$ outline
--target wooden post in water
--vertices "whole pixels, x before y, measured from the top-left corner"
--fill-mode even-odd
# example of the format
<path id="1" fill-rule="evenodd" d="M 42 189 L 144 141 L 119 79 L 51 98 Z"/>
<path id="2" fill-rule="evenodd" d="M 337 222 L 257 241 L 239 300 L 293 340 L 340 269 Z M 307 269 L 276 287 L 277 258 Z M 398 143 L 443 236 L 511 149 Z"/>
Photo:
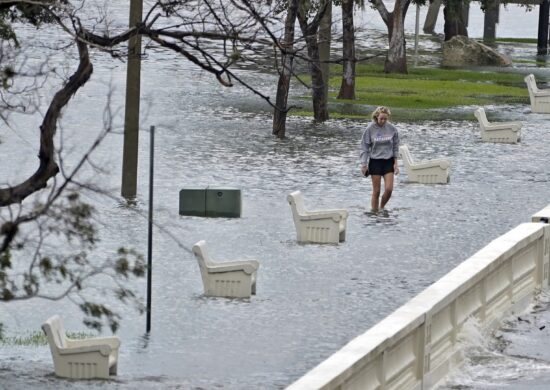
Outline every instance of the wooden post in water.
<path id="1" fill-rule="evenodd" d="M 126 198 L 132 198 L 136 196 L 137 188 L 138 143 L 139 137 L 140 92 L 141 47 L 141 37 L 139 34 L 129 39 L 126 90 L 123 156 L 121 195 Z M 143 0 L 130 0 L 129 28 L 136 27 L 142 20 Z"/>
<path id="2" fill-rule="evenodd" d="M 548 55 L 548 40 L 549 28 L 548 28 L 550 8 L 549 4 L 549 0 L 544 0 L 540 3 L 539 12 L 538 34 L 537 45 L 537 55 Z"/>

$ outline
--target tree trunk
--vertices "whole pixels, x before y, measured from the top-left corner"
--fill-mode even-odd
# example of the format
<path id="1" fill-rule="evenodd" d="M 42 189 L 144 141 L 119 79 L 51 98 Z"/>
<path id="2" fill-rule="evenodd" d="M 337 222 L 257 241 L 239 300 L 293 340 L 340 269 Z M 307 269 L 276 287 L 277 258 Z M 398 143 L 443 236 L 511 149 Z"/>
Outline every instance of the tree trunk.
<path id="1" fill-rule="evenodd" d="M 444 13 L 444 33 L 445 37 L 444 40 L 447 41 L 453 37 L 457 35 L 468 36 L 466 24 L 464 18 L 464 14 L 463 10 L 465 6 L 462 1 L 454 3 L 450 2 L 445 5 L 443 13 Z"/>
<path id="2" fill-rule="evenodd" d="M 293 48 L 294 50 L 294 38 L 295 24 L 299 0 L 291 0 L 289 4 L 285 24 L 285 31 L 284 40 L 282 44 L 284 51 L 282 55 L 282 68 L 278 82 L 273 121 L 273 134 L 281 139 L 285 137 L 286 129 L 287 104 L 294 57 Z"/>
<path id="3" fill-rule="evenodd" d="M 442 0 L 431 0 L 429 6 L 425 21 L 423 28 L 424 33 L 429 34 L 435 34 L 435 27 L 437 20 Z"/>
<path id="4" fill-rule="evenodd" d="M 406 46 L 404 30 L 404 20 L 409 1 L 406 1 L 406 7 L 399 7 L 404 2 L 396 1 L 394 11 L 389 16 L 388 26 L 389 40 L 389 47 L 384 67 L 384 73 L 407 73 Z"/>
<path id="5" fill-rule="evenodd" d="M 406 51 L 406 47 L 404 29 L 404 20 L 411 0 L 396 0 L 393 11 L 389 13 L 382 0 L 369 0 L 379 12 L 388 30 L 389 46 L 384 68 L 384 73 L 407 73 Z"/>
<path id="6" fill-rule="evenodd" d="M 325 89 L 322 71 L 320 66 L 319 51 L 317 39 L 316 35 L 311 35 L 306 38 L 306 42 L 310 63 L 310 67 L 313 109 L 314 115 L 314 121 L 319 122 L 323 122 L 329 119 Z"/>
<path id="7" fill-rule="evenodd" d="M 327 104 L 327 100 L 319 56 L 318 35 L 319 25 L 327 7 L 329 0 L 323 0 L 316 15 L 315 14 L 314 20 L 309 23 L 307 21 L 306 10 L 299 8 L 297 18 L 298 18 L 301 30 L 305 38 L 308 54 L 311 79 L 312 97 L 314 120 L 317 122 L 323 122 L 329 119 Z"/>
<path id="8" fill-rule="evenodd" d="M 354 30 L 353 10 L 354 0 L 342 0 L 342 11 L 343 33 L 343 69 L 342 80 L 340 90 L 338 95 L 338 99 L 355 99 L 355 70 L 356 60 L 355 53 Z"/>
<path id="9" fill-rule="evenodd" d="M 331 42 L 332 20 L 332 1 L 329 1 L 320 22 L 318 38 L 319 48 L 319 53 L 322 75 L 323 75 L 324 95 L 328 101 L 328 96 L 330 76 L 330 56 Z"/>
<path id="10" fill-rule="evenodd" d="M 498 22 L 499 17 L 500 1 L 498 0 L 488 0 L 485 2 L 484 19 L 484 28 L 483 39 L 484 43 L 494 44 L 496 37 L 496 25 Z M 548 27 L 548 20 L 546 24 Z"/>
<path id="11" fill-rule="evenodd" d="M 543 0 L 540 5 L 539 8 L 538 36 L 537 41 L 537 55 L 548 55 L 548 22 L 550 9 L 549 0 Z"/>

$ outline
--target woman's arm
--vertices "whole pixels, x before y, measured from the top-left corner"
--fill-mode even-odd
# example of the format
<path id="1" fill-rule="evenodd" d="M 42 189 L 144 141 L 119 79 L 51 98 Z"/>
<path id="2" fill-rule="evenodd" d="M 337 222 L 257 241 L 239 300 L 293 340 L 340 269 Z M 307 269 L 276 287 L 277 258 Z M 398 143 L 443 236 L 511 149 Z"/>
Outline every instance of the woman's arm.
<path id="1" fill-rule="evenodd" d="M 370 125 L 363 133 L 361 141 L 361 151 L 360 155 L 361 167 L 362 174 L 365 175 L 368 170 L 368 161 L 370 156 L 371 148 Z"/>
<path id="2" fill-rule="evenodd" d="M 399 153 L 399 142 L 400 144 L 399 135 L 397 129 L 398 128 L 395 128 L 395 132 L 393 138 L 393 146 L 394 166 L 394 172 L 395 174 L 399 174 L 399 169 L 397 159 L 398 161 Z"/>

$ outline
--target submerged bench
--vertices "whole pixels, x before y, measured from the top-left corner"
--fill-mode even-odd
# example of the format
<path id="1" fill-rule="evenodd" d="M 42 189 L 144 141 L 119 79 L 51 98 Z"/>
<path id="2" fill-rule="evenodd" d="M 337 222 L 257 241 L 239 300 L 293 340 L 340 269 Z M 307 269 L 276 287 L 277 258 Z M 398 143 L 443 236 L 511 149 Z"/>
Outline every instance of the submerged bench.
<path id="1" fill-rule="evenodd" d="M 118 352 L 120 345 L 120 339 L 116 337 L 91 338 L 79 340 L 71 339 L 67 337 L 60 315 L 53 315 L 41 326 L 47 337 L 53 359 L 55 374 L 60 377 L 76 379 L 108 378 L 112 375 L 116 375 L 117 371 L 118 357 Z"/>
<path id="2" fill-rule="evenodd" d="M 303 243 L 333 243 L 337 244 L 345 240 L 346 228 L 348 214 L 347 210 L 341 209 L 311 210 L 306 210 L 304 205 L 303 196 L 300 191 L 295 191 L 287 196 L 287 200 L 291 208 L 297 235 L 297 241 Z"/>
<path id="3" fill-rule="evenodd" d="M 533 74 L 530 74 L 524 78 L 525 83 L 526 82 L 529 94 L 532 112 L 539 113 L 550 113 L 550 89 L 541 90 L 537 86 L 535 78 Z"/>
<path id="4" fill-rule="evenodd" d="M 474 114 L 478 120 L 480 127 L 481 137 L 484 142 L 513 143 L 517 143 L 520 139 L 520 130 L 522 126 L 522 123 L 517 121 L 507 122 L 500 122 L 492 123 L 488 121 L 484 108 L 479 108 L 475 110 Z"/>
<path id="5" fill-rule="evenodd" d="M 201 240 L 193 246 L 193 252 L 198 262 L 204 287 L 204 295 L 208 296 L 242 298 L 248 298 L 252 295 L 256 295 L 256 276 L 259 266 L 259 262 L 255 260 L 245 260 L 217 263 L 210 257 L 205 240 Z"/>
<path id="6" fill-rule="evenodd" d="M 407 145 L 403 145 L 398 149 L 403 160 L 403 163 L 410 182 L 416 182 L 426 184 L 445 184 L 449 182 L 450 178 L 450 161 L 446 159 L 435 159 L 416 162 L 412 156 Z"/>

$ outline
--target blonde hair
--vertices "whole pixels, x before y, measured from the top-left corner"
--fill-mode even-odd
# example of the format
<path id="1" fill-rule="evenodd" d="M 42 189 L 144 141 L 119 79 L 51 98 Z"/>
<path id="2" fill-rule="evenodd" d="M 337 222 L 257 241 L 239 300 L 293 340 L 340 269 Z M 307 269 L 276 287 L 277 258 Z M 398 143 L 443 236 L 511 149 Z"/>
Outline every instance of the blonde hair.
<path id="1" fill-rule="evenodd" d="M 387 114 L 389 118 L 390 115 L 391 117 L 391 112 L 389 108 L 384 106 L 378 106 L 372 114 L 372 118 L 377 124 L 378 122 L 378 118 L 381 113 Z"/>

